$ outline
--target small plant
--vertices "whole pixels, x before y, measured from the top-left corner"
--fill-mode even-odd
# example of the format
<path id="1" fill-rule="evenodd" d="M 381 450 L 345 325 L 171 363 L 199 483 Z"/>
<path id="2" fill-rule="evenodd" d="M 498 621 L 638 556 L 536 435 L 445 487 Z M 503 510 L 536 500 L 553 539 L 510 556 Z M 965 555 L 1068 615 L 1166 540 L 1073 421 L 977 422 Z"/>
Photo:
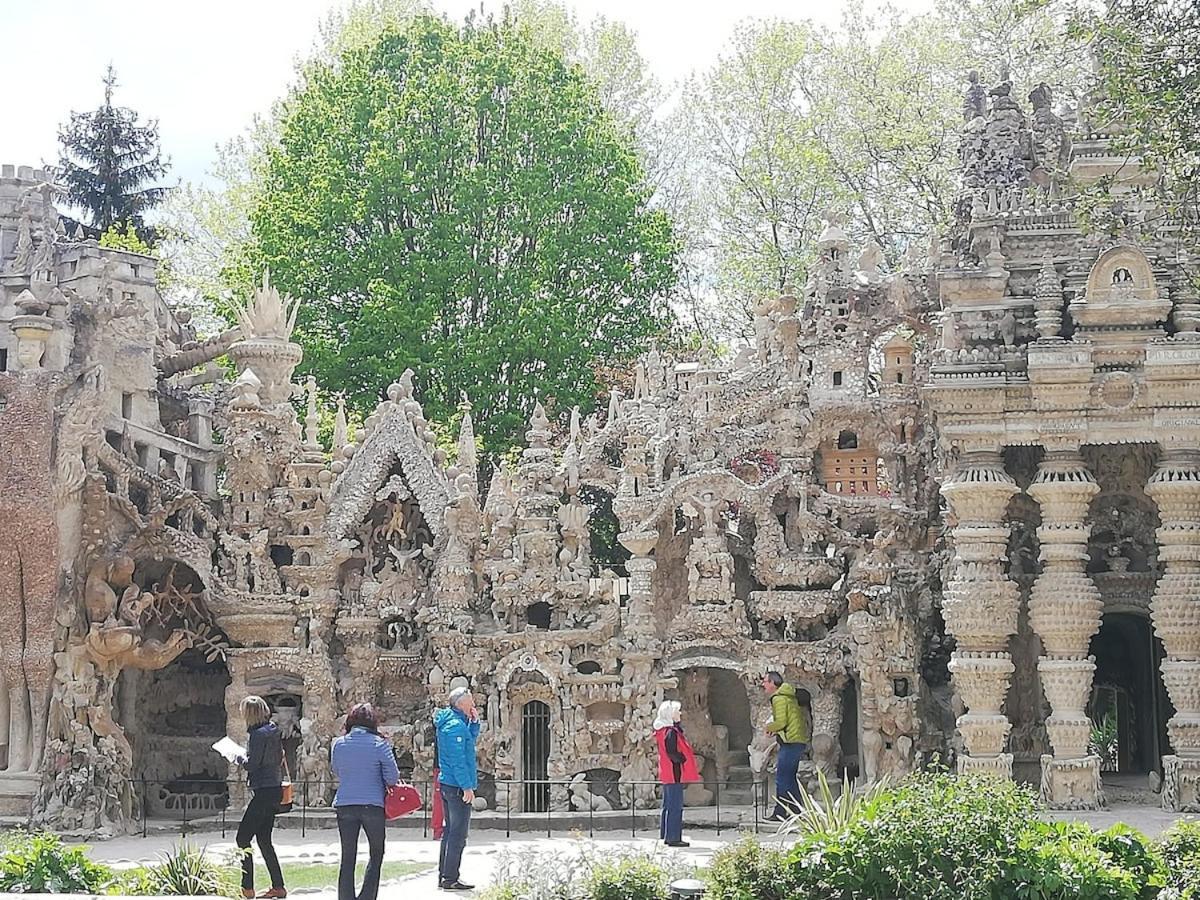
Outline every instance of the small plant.
<path id="1" fill-rule="evenodd" d="M 995 883 L 1000 895 L 1018 900 L 1152 900 L 1159 897 L 1165 882 L 1163 866 L 1144 836 L 1122 825 L 1104 832 L 1096 832 L 1083 824 L 1033 822 L 1021 834 L 1006 873 Z"/>
<path id="2" fill-rule="evenodd" d="M 126 890 L 136 895 L 156 895 L 179 896 L 211 895 L 233 897 L 238 894 L 232 861 L 218 862 L 211 859 L 202 847 L 196 847 L 184 841 L 163 855 L 161 861 L 132 875 L 126 882 Z"/>
<path id="3" fill-rule="evenodd" d="M 802 785 L 800 789 L 800 806 L 780 829 L 782 834 L 833 834 L 839 832 L 869 809 L 875 800 L 889 789 L 886 778 L 856 789 L 848 773 L 844 773 L 839 796 L 835 797 L 823 771 L 817 769 L 818 786 L 817 797 L 812 796 Z"/>
<path id="4" fill-rule="evenodd" d="M 64 846 L 59 837 L 45 833 L 11 836 L 6 841 L 0 854 L 0 891 L 12 893 L 42 893 L 59 894 L 100 892 L 114 880 L 112 870 L 89 859 L 81 848 Z"/>
<path id="5" fill-rule="evenodd" d="M 651 858 L 642 856 L 601 861 L 592 868 L 586 883 L 587 896 L 592 900 L 667 900 L 667 872 Z"/>
<path id="6" fill-rule="evenodd" d="M 1119 730 L 1115 709 L 1110 709 L 1098 723 L 1093 720 L 1089 742 L 1089 752 L 1100 758 L 1102 770 L 1110 772 L 1117 771 L 1119 751 Z"/>
<path id="7" fill-rule="evenodd" d="M 784 900 L 803 895 L 793 887 L 787 850 L 773 847 L 765 847 L 750 836 L 743 840 L 718 852 L 705 874 L 709 887 L 705 896 L 706 900 Z"/>

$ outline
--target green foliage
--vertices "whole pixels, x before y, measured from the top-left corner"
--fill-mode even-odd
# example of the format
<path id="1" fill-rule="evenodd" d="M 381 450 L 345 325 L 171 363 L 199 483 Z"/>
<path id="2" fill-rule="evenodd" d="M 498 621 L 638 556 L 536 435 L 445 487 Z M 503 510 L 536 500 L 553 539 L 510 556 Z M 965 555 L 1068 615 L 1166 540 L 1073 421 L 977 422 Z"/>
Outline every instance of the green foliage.
<path id="1" fill-rule="evenodd" d="M 667 875 L 663 868 L 647 857 L 633 857 L 624 859 L 602 861 L 592 868 L 586 885 L 587 895 L 591 900 L 667 900 Z"/>
<path id="2" fill-rule="evenodd" d="M 1006 780 L 939 775 L 914 775 L 876 798 L 839 833 L 820 833 L 801 838 L 790 854 L 800 884 L 814 896 L 862 895 L 872 897 L 918 896 L 932 900 L 971 900 L 989 897 L 989 886 L 1002 878 L 1011 848 L 1027 822 L 1035 817 L 1035 799 L 1029 791 Z"/>
<path id="3" fill-rule="evenodd" d="M 408 366 L 415 370 L 428 417 L 446 421 L 466 392 L 486 451 L 501 451 L 520 439 L 536 394 L 562 412 L 577 404 L 590 409 L 598 396 L 597 363 L 627 361 L 668 327 L 664 298 L 674 279 L 675 247 L 667 217 L 648 208 L 649 191 L 629 138 L 612 122 L 583 73 L 537 45 L 524 28 L 509 20 L 457 29 L 438 19 L 420 16 L 343 55 L 335 64 L 310 66 L 303 89 L 285 104 L 279 144 L 269 152 L 265 187 L 252 213 L 254 258 L 281 289 L 310 301 L 302 308 L 296 336 L 305 347 L 305 367 L 325 384 L 344 385 L 351 406 L 372 409 L 382 389 Z"/>
<path id="4" fill-rule="evenodd" d="M 1116 771 L 1118 763 L 1119 743 L 1119 729 L 1115 707 L 1106 712 L 1100 722 L 1093 721 L 1089 742 L 1089 753 L 1095 754 L 1100 758 L 1102 771 Z"/>
<path id="5" fill-rule="evenodd" d="M 488 900 L 626 900 L 665 900 L 667 885 L 678 878 L 694 876 L 693 869 L 683 858 L 667 853 L 618 852 L 603 851 L 591 843 L 582 842 L 566 849 L 548 851 L 543 848 L 528 848 L 516 851 L 503 850 L 497 854 L 493 886 L 482 894 Z"/>
<path id="6" fill-rule="evenodd" d="M 793 883 L 793 871 L 787 850 L 776 847 L 765 847 L 753 838 L 747 837 L 741 841 L 717 852 L 705 874 L 709 887 L 706 896 L 707 900 L 788 900 L 799 895 L 797 885 Z"/>
<path id="7" fill-rule="evenodd" d="M 802 785 L 800 792 L 801 806 L 779 830 L 784 833 L 795 833 L 807 835 L 839 833 L 853 822 L 867 814 L 877 800 L 890 788 L 886 778 L 856 789 L 847 772 L 844 776 L 839 794 L 835 797 L 822 770 L 817 769 L 818 785 L 817 797 L 812 796 Z"/>
<path id="8" fill-rule="evenodd" d="M 93 228 L 103 233 L 118 223 L 130 223 L 145 242 L 152 245 L 155 241 L 155 230 L 143 224 L 143 214 L 161 203 L 166 194 L 166 188 L 146 186 L 166 175 L 168 164 L 160 155 L 157 123 L 139 124 L 137 113 L 129 108 L 113 106 L 112 99 L 117 77 L 110 64 L 104 82 L 104 103 L 93 112 L 71 113 L 68 123 L 60 129 L 59 136 L 62 152 L 60 160 L 61 178 L 67 187 L 69 200 L 89 212 Z"/>
<path id="9" fill-rule="evenodd" d="M 206 856 L 205 849 L 183 841 L 162 855 L 160 862 L 132 873 L 125 880 L 124 888 L 128 893 L 139 895 L 187 896 L 208 895 L 231 897 L 238 896 L 238 883 L 235 876 L 234 859 L 219 863 Z"/>
<path id="10" fill-rule="evenodd" d="M 1109 0 L 1099 16 L 1087 5 L 1075 20 L 1077 33 L 1091 42 L 1099 68 L 1100 84 L 1089 113 L 1089 129 L 1113 135 L 1117 151 L 1135 158 L 1158 174 L 1149 191 L 1159 208 L 1144 224 L 1149 230 L 1161 226 L 1166 215 L 1195 231 L 1200 210 L 1200 72 L 1195 64 L 1196 48 L 1200 41 L 1200 6 L 1191 0 Z M 1116 205 L 1115 215 L 1106 215 L 1095 194 L 1105 195 L 1110 188 L 1128 189 L 1127 180 L 1138 168 L 1131 166 L 1127 175 L 1094 187 L 1091 213 L 1098 226 L 1115 232 L 1126 225 L 1115 197 L 1108 198 L 1108 206 Z"/>
<path id="11" fill-rule="evenodd" d="M 1167 882 L 1179 892 L 1179 896 L 1185 900 L 1198 900 L 1200 896 L 1200 822 L 1196 821 L 1179 822 L 1159 838 L 1157 849 L 1165 864 L 1168 875 Z"/>
<path id="12" fill-rule="evenodd" d="M 1165 882 L 1163 868 L 1145 837 L 1121 825 L 1102 833 L 1078 823 L 1055 823 L 1033 822 L 1022 832 L 1003 878 L 997 881 L 1000 896 L 1023 900 L 1147 900 L 1157 897 Z"/>
<path id="13" fill-rule="evenodd" d="M 46 833 L 16 834 L 7 836 L 0 851 L 0 891 L 12 893 L 98 893 L 114 880 L 110 869 L 89 859 L 82 848 L 65 846 L 58 836 Z"/>

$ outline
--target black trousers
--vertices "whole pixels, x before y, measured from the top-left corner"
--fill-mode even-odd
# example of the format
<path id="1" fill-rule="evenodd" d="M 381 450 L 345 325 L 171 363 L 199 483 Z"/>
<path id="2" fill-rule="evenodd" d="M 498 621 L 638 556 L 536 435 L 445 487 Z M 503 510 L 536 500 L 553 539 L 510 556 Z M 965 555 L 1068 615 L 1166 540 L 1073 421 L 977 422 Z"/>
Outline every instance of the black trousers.
<path id="1" fill-rule="evenodd" d="M 242 852 L 242 889 L 254 890 L 254 860 L 250 848 L 252 839 L 256 840 L 271 879 L 272 887 L 284 888 L 282 872 L 272 841 L 272 832 L 282 793 L 281 787 L 255 789 L 239 825 L 236 836 L 236 845 Z"/>
<path id="2" fill-rule="evenodd" d="M 336 812 L 341 848 L 341 860 L 338 882 L 338 900 L 377 900 L 384 850 L 386 823 L 384 807 L 369 805 L 346 805 L 336 807 Z M 361 890 L 356 896 L 354 887 L 359 829 L 365 832 L 368 844 L 369 857 Z"/>

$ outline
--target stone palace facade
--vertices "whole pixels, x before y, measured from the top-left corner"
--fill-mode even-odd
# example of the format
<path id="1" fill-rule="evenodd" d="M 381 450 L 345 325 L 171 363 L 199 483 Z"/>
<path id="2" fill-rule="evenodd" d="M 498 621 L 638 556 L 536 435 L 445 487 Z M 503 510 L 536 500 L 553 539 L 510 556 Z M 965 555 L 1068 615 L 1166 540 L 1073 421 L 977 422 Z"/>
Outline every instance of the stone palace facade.
<path id="1" fill-rule="evenodd" d="M 67 233 L 46 172 L 0 168 L 0 675 L 0 811 L 68 832 L 119 832 L 140 813 L 203 816 L 238 798 L 237 777 L 209 745 L 241 730 L 236 705 L 248 692 L 266 696 L 277 710 L 292 771 L 313 804 L 329 798 L 328 746 L 351 702 L 377 702 L 404 768 L 420 779 L 430 772 L 429 712 L 457 678 L 469 682 L 484 708 L 479 805 L 516 811 L 623 808 L 654 803 L 651 722 L 659 700 L 678 696 L 705 775 L 688 802 L 745 802 L 770 761 L 761 677 L 776 668 L 809 694 L 815 734 L 806 774 L 897 775 L 934 761 L 1038 782 L 1047 804 L 1072 809 L 1102 805 L 1107 774 L 1151 776 L 1167 809 L 1200 810 L 1200 299 L 1180 232 L 1169 223 L 1112 240 L 1081 231 L 1062 195 L 1067 176 L 1083 183 L 1130 167 L 1105 134 L 1054 113 L 1044 85 L 1022 106 L 1006 81 L 987 92 L 974 78 L 965 100 L 958 220 L 945 240 L 888 272 L 878 245 L 855 246 L 831 214 L 803 291 L 764 300 L 755 311 L 755 343 L 727 360 L 649 354 L 603 412 L 590 417 L 534 406 L 520 457 L 482 478 L 468 411 L 453 454 L 437 447 L 410 373 L 401 374 L 360 430 L 339 409 L 331 448 L 320 445 L 317 386 L 292 383 L 302 350 L 291 338 L 297 305 L 264 282 L 228 331 L 200 341 L 187 314 L 167 306 L 155 286 L 155 261 Z M 1138 173 L 1123 182 L 1131 218 L 1146 214 Z"/>

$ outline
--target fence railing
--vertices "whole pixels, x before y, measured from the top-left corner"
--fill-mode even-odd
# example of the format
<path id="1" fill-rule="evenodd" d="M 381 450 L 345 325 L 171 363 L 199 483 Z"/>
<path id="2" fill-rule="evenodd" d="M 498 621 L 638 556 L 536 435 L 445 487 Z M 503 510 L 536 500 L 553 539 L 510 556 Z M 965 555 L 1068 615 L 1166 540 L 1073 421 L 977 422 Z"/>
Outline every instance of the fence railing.
<path id="1" fill-rule="evenodd" d="M 523 831 L 531 831 L 530 824 L 544 822 L 547 837 L 556 830 L 574 832 L 586 830 L 590 838 L 598 826 L 606 832 L 624 829 L 626 819 L 632 837 L 643 831 L 657 830 L 657 808 L 661 798 L 659 781 L 613 782 L 625 805 L 598 811 L 589 801 L 587 809 L 561 809 L 562 798 L 569 796 L 571 780 L 497 779 L 492 783 L 497 803 L 503 798 L 502 807 L 475 814 L 478 827 L 503 820 L 506 837 L 512 834 L 514 823 Z M 137 796 L 142 836 L 147 836 L 151 823 L 169 821 L 177 816 L 182 834 L 191 828 L 219 825 L 222 837 L 237 826 L 251 793 L 243 780 L 177 779 L 165 780 L 135 779 L 130 783 Z M 724 829 L 745 827 L 750 824 L 741 818 L 748 810 L 746 802 L 729 802 L 728 791 L 749 789 L 755 834 L 765 822 L 771 794 L 766 780 L 715 782 L 711 804 L 686 806 L 685 821 L 692 827 L 713 827 L 718 835 Z M 298 822 L 302 835 L 333 808 L 324 798 L 332 796 L 338 782 L 331 780 L 293 781 L 294 801 L 291 812 L 279 815 L 282 822 Z M 432 779 L 408 780 L 421 794 L 421 809 L 400 821 L 407 824 L 420 817 L 422 835 L 428 837 L 432 830 Z M 513 808 L 525 795 L 525 787 L 535 786 L 551 794 L 545 810 L 527 812 Z M 176 802 L 174 808 L 158 810 L 168 798 L 160 792 L 164 787 Z"/>

